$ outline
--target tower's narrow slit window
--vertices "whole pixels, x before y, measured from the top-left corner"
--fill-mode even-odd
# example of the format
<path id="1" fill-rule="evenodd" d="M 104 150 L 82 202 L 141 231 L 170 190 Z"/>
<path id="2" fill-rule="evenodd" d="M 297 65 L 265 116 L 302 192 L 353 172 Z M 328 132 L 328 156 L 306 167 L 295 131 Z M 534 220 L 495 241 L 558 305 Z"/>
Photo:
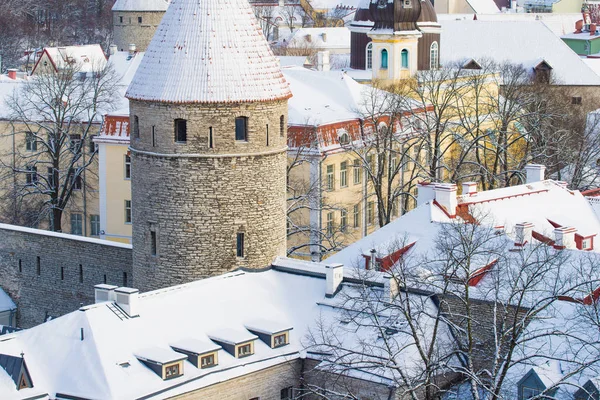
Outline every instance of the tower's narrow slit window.
<path id="1" fill-rule="evenodd" d="M 187 120 L 183 119 L 175 119 L 174 123 L 175 135 L 175 141 L 179 143 L 183 143 L 187 142 Z"/>
<path id="2" fill-rule="evenodd" d="M 150 232 L 150 241 L 151 241 L 150 245 L 150 249 L 151 255 L 156 256 L 157 252 L 157 242 L 156 231 L 152 230 Z"/>
<path id="3" fill-rule="evenodd" d="M 237 257 L 244 257 L 245 255 L 245 247 L 244 249 L 245 243 L 245 234 L 242 232 L 238 232 L 237 235 Z"/>
<path id="4" fill-rule="evenodd" d="M 82 264 L 79 264 L 79 282 L 82 283 L 83 283 L 83 268 Z"/>
<path id="5" fill-rule="evenodd" d="M 214 148 L 213 135 L 213 128 L 211 127 L 209 127 L 209 148 Z"/>
<path id="6" fill-rule="evenodd" d="M 127 272 L 123 272 L 123 286 L 126 287 L 127 287 L 128 277 Z"/>
<path id="7" fill-rule="evenodd" d="M 235 140 L 238 141 L 247 141 L 247 132 L 248 118 L 246 117 L 237 117 L 235 120 Z"/>
<path id="8" fill-rule="evenodd" d="M 155 130 L 155 126 L 153 125 L 151 129 L 152 142 L 152 146 L 155 147 L 156 147 L 156 141 Z"/>
<path id="9" fill-rule="evenodd" d="M 285 131 L 285 119 L 284 115 L 281 115 L 280 118 L 280 136 L 283 137 L 284 137 Z"/>
<path id="10" fill-rule="evenodd" d="M 269 146 L 269 126 L 267 123 L 266 128 L 266 146 Z"/>
<path id="11" fill-rule="evenodd" d="M 64 280 L 64 267 L 61 267 L 60 273 L 61 279 L 62 280 Z"/>
<path id="12" fill-rule="evenodd" d="M 137 115 L 133 115 L 133 120 L 132 135 L 134 139 L 138 139 L 139 137 L 139 119 Z"/>
<path id="13" fill-rule="evenodd" d="M 37 275 L 41 275 L 41 260 L 39 256 L 37 256 L 36 259 L 36 271 Z"/>

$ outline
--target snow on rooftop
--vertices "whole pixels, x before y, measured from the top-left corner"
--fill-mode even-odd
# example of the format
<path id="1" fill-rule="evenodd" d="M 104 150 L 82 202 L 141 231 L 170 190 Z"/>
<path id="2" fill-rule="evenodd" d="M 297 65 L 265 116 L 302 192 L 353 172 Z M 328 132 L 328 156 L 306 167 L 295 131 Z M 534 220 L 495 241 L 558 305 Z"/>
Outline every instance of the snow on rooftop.
<path id="1" fill-rule="evenodd" d="M 493 0 L 466 0 L 468 4 L 473 10 L 476 14 L 483 13 L 488 14 L 499 13 L 500 11 L 497 6 Z"/>
<path id="2" fill-rule="evenodd" d="M 69 65 L 76 64 L 76 72 L 89 73 L 104 69 L 107 60 L 103 50 L 99 44 L 93 44 L 89 45 L 82 45 L 59 47 L 47 47 L 42 50 L 47 53 L 55 67 L 60 70 Z M 32 73 L 36 73 L 37 63 Z"/>
<path id="3" fill-rule="evenodd" d="M 112 11 L 166 11 L 169 5 L 170 0 L 117 0 L 112 8 Z"/>
<path id="4" fill-rule="evenodd" d="M 287 38 L 287 45 L 290 49 L 295 47 L 304 48 L 309 47 L 316 50 L 337 49 L 346 49 L 350 52 L 350 41 L 351 31 L 346 27 L 323 27 L 319 28 L 300 28 L 294 31 L 292 35 Z"/>
<path id="5" fill-rule="evenodd" d="M 139 359 L 145 360 L 162 364 L 164 364 L 181 360 L 188 358 L 181 353 L 176 352 L 171 349 L 166 348 L 154 347 L 149 347 L 151 348 L 146 348 L 135 351 L 135 356 Z"/>
<path id="6" fill-rule="evenodd" d="M 246 0 L 173 0 L 158 27 L 126 95 L 129 99 L 178 103 L 214 103 L 266 101 L 289 98 L 291 94 L 278 63 L 262 33 L 253 11 Z"/>
<path id="7" fill-rule="evenodd" d="M 16 305 L 14 302 L 6 292 L 1 288 L 0 289 L 0 312 L 12 310 L 16 310 Z"/>
<path id="8" fill-rule="evenodd" d="M 553 77 L 559 84 L 572 85 L 600 85 L 600 77 L 575 53 L 556 35 L 540 21 L 470 20 L 445 20 L 440 21 L 444 33 L 441 52 L 441 61 L 445 64 L 473 59 L 477 60 L 492 59 L 499 62 L 507 61 L 523 65 L 531 71 L 542 59 L 552 66 Z"/>
<path id="9" fill-rule="evenodd" d="M 270 335 L 280 333 L 286 331 L 292 330 L 293 328 L 289 323 L 285 323 L 278 321 L 268 320 L 263 318 L 259 318 L 248 321 L 243 325 L 249 330 L 255 332 L 265 333 Z"/>
<path id="10" fill-rule="evenodd" d="M 194 353 L 199 355 L 220 350 L 222 347 L 207 339 L 205 340 L 201 340 L 193 338 L 184 338 L 170 343 L 170 347 Z"/>
<path id="11" fill-rule="evenodd" d="M 258 337 L 250 333 L 246 329 L 224 328 L 223 329 L 211 330 L 208 334 L 208 336 L 211 340 L 235 345 L 245 342 L 256 340 Z"/>

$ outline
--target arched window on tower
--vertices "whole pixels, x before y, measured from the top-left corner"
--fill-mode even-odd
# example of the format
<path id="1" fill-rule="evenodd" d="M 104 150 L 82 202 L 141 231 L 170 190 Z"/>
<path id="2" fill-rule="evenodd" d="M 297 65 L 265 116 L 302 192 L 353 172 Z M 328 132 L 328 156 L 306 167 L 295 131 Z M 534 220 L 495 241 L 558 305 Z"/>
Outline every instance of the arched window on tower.
<path id="1" fill-rule="evenodd" d="M 371 41 L 370 43 L 367 44 L 366 49 L 366 69 L 368 70 L 372 69 L 372 55 L 373 51 L 372 49 L 373 45 Z"/>
<path id="2" fill-rule="evenodd" d="M 384 50 L 381 50 L 381 69 L 387 69 L 388 67 L 388 52 L 386 49 L 382 49 Z"/>
<path id="3" fill-rule="evenodd" d="M 409 64 L 408 55 L 409 57 L 408 51 L 407 49 L 403 49 L 401 52 L 401 67 L 405 69 L 408 69 Z"/>
<path id="4" fill-rule="evenodd" d="M 235 120 L 235 140 L 238 141 L 247 141 L 248 139 L 247 135 L 248 119 L 247 117 L 237 117 Z"/>
<path id="5" fill-rule="evenodd" d="M 439 48 L 438 43 L 439 42 L 435 41 L 431 44 L 430 49 L 430 68 L 431 70 L 435 70 L 439 68 Z"/>

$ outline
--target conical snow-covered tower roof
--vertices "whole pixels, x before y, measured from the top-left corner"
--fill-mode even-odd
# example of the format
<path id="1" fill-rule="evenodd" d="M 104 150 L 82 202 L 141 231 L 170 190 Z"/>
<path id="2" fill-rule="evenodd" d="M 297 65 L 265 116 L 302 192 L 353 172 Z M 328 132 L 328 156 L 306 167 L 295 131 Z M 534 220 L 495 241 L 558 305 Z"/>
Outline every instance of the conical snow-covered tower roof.
<path id="1" fill-rule="evenodd" d="M 166 11 L 169 5 L 169 0 L 117 0 L 112 8 L 112 11 Z"/>
<path id="2" fill-rule="evenodd" d="M 129 99 L 173 103 L 218 103 L 268 101 L 292 97 L 277 61 L 265 39 L 247 0 L 172 0 L 146 52 L 126 95 Z"/>

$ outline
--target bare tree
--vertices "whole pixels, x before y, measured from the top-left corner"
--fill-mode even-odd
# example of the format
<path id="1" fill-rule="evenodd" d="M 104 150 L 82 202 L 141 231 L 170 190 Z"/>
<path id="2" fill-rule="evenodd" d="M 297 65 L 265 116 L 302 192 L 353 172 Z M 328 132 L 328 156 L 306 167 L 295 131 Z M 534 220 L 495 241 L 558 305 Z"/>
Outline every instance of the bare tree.
<path id="1" fill-rule="evenodd" d="M 96 153 L 95 148 L 91 147 L 91 140 L 102 114 L 112 109 L 116 94 L 118 80 L 112 67 L 99 67 L 88 73 L 80 72 L 74 64 L 63 69 L 38 74 L 24 83 L 20 89 L 7 101 L 11 112 L 12 131 L 8 133 L 14 144 L 12 154 L 2 160 L 3 168 L 8 168 L 15 176 L 12 189 L 17 203 L 30 198 L 39 200 L 42 204 L 36 215 L 38 221 L 49 216 L 51 230 L 62 231 L 62 215 L 78 189 L 84 190 L 87 183 L 85 179 L 86 172 L 95 159 Z"/>
<path id="2" fill-rule="evenodd" d="M 273 28 L 275 25 L 274 19 L 275 15 L 275 7 L 266 5 L 256 5 L 252 8 L 265 37 L 268 41 L 272 39 Z"/>
<path id="3" fill-rule="evenodd" d="M 304 11 L 299 5 L 299 3 L 286 3 L 281 9 L 281 15 L 286 25 L 290 30 L 292 33 L 294 29 L 301 21 L 301 15 Z"/>
<path id="4" fill-rule="evenodd" d="M 535 398 L 544 398 L 556 387 L 578 384 L 571 381 L 585 371 L 593 373 L 599 362 L 600 338 L 594 300 L 586 301 L 584 296 L 597 292 L 599 277 L 594 268 L 598 256 L 582 253 L 558 252 L 545 244 L 532 244 L 511 252 L 513 243 L 490 226 L 458 223 L 439 224 L 433 251 L 403 257 L 384 274 L 370 270 L 356 269 L 354 283 L 347 283 L 331 304 L 338 312 L 337 317 L 318 320 L 306 340 L 310 351 L 320 355 L 322 363 L 310 373 L 322 377 L 308 380 L 306 392 L 325 393 L 322 398 L 360 398 L 359 389 L 343 384 L 339 376 L 369 376 L 396 388 L 395 398 L 428 400 L 451 394 L 461 387 L 466 389 L 469 399 L 516 399 L 516 383 L 531 367 L 560 361 L 563 371 L 555 382 Z M 390 248 L 380 250 L 382 258 L 407 244 L 406 239 L 398 238 Z M 563 299 L 579 299 L 567 303 Z"/>

